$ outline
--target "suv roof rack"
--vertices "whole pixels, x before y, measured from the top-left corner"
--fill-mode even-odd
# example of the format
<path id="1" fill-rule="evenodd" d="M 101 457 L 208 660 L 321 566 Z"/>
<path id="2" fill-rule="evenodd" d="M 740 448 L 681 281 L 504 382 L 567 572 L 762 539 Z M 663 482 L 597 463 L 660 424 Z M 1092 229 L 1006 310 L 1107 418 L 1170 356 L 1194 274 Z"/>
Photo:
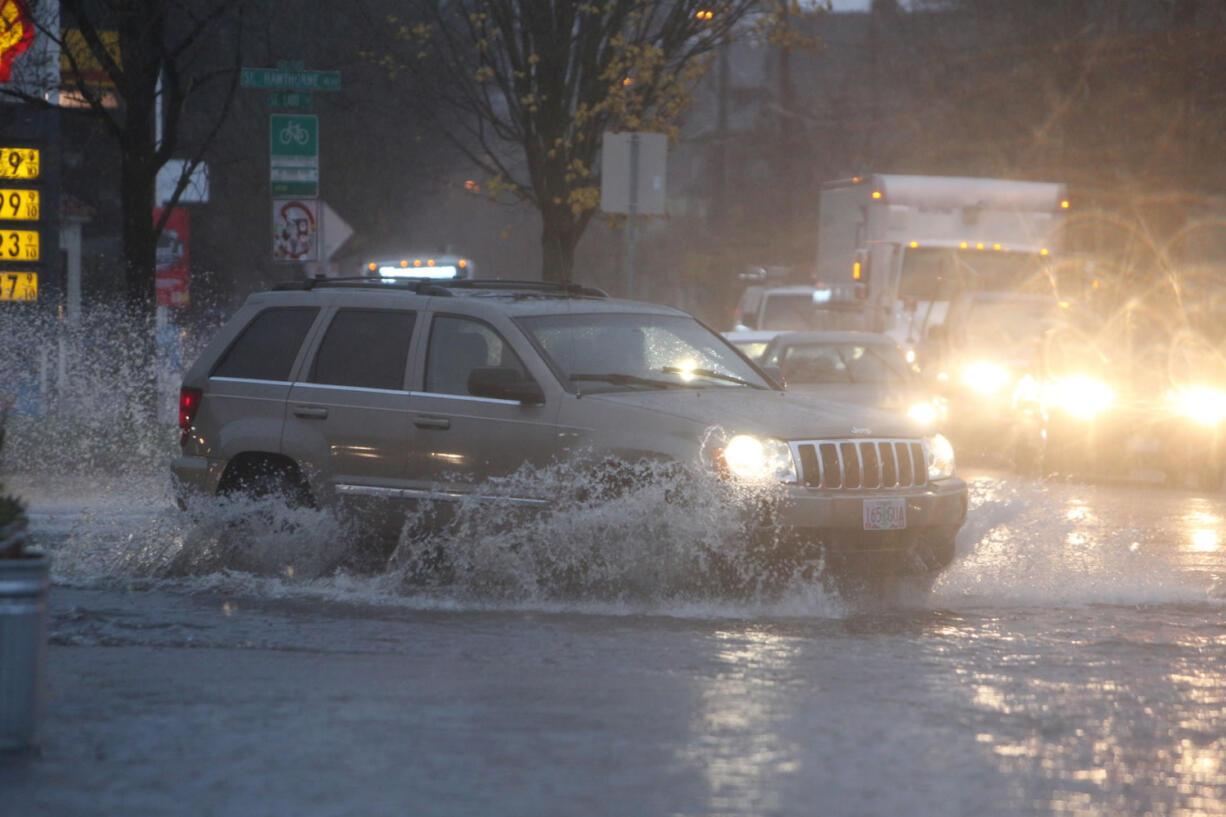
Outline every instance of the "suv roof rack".
<path id="1" fill-rule="evenodd" d="M 336 287 L 383 288 L 407 289 L 417 294 L 449 296 L 454 294 L 452 289 L 477 290 L 504 290 L 510 292 L 521 292 L 563 295 L 569 297 L 589 297 L 608 298 L 608 293 L 601 289 L 568 282 L 552 282 L 536 280 L 474 279 L 443 280 L 430 278 L 354 276 L 331 277 L 316 276 L 308 279 L 275 283 L 272 288 L 277 291 L 296 290 L 300 291 Z"/>

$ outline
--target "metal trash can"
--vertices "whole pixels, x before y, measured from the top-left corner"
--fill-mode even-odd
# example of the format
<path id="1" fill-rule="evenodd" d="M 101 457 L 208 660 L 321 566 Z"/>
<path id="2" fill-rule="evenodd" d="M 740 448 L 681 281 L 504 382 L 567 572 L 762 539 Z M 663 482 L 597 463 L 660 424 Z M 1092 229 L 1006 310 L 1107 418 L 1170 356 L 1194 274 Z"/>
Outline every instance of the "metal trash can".
<path id="1" fill-rule="evenodd" d="M 20 558 L 0 560 L 0 751 L 22 750 L 33 746 L 40 715 L 46 645 L 47 603 L 50 558 L 46 554 L 30 553 Z"/>

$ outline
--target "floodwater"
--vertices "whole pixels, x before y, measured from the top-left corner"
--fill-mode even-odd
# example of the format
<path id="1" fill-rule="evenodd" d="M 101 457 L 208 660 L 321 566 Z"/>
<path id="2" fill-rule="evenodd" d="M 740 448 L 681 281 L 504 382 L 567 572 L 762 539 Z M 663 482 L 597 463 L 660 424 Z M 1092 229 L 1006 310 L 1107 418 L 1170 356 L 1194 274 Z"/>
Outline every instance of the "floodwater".
<path id="1" fill-rule="evenodd" d="M 404 570 L 334 570 L 345 527 L 319 514 L 275 520 L 235 551 L 219 548 L 217 531 L 258 514 L 239 508 L 190 520 L 172 508 L 160 477 L 66 482 L 8 480 L 31 502 L 33 532 L 54 554 L 45 708 L 38 752 L 0 761 L 0 813 L 19 815 L 174 814 L 418 815 L 1220 815 L 1226 805 L 1226 497 L 1139 486 L 1032 481 L 992 471 L 970 472 L 971 508 L 955 564 L 927 595 L 846 600 L 817 581 L 798 580 L 781 592 L 720 597 L 683 581 L 719 513 L 661 522 L 667 502 L 641 516 L 626 507 L 592 518 L 581 510 L 507 542 L 502 527 L 468 530 L 468 566 L 452 584 L 415 584 Z"/>

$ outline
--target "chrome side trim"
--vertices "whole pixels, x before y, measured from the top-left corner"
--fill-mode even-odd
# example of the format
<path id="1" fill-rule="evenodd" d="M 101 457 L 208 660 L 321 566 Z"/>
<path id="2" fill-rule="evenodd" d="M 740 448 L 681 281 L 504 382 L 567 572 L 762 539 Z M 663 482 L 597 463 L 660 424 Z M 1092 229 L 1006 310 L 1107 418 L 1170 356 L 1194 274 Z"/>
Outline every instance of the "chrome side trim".
<path id="1" fill-rule="evenodd" d="M 467 493 L 455 491 L 414 489 L 350 484 L 341 483 L 335 486 L 337 493 L 346 496 L 363 496 L 384 499 L 404 500 L 408 499 L 459 502 L 466 498 L 475 498 L 481 501 L 532 506 L 546 506 L 551 504 L 549 500 L 524 497 Z"/>
<path id="2" fill-rule="evenodd" d="M 293 381 L 285 380 L 270 380 L 250 378 L 244 378 L 221 376 L 210 376 L 207 380 L 214 381 L 240 383 L 247 383 L 267 385 L 291 385 Z"/>
<path id="3" fill-rule="evenodd" d="M 368 392 L 401 395 L 409 395 L 412 393 L 407 390 L 401 389 L 388 389 L 369 387 L 361 387 L 332 384 L 324 384 L 307 381 L 298 380 L 294 381 L 292 385 L 297 386 L 328 390 L 361 392 L 365 393 Z"/>
<path id="4" fill-rule="evenodd" d="M 514 405 L 516 406 L 521 405 L 519 401 L 493 398 L 480 397 L 469 395 L 460 395 L 443 393 L 416 391 L 412 391 L 408 393 L 413 397 L 421 397 L 447 399 L 453 400 L 491 404 Z"/>

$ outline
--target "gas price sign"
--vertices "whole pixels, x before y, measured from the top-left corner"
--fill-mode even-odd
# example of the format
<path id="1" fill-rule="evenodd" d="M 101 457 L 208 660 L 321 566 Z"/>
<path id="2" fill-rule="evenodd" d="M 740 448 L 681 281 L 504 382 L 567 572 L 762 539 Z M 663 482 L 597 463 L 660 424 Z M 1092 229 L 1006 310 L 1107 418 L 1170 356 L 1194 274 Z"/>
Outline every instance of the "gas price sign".
<path id="1" fill-rule="evenodd" d="M 43 265 L 41 255 L 43 192 L 41 186 L 41 148 L 0 145 L 0 302 L 33 302 L 39 299 L 39 281 Z M 53 194 L 47 207 L 56 207 L 56 198 Z"/>
<path id="2" fill-rule="evenodd" d="M 0 261 L 36 261 L 40 259 L 40 233 L 36 230 L 16 230 L 0 229 Z"/>
<path id="3" fill-rule="evenodd" d="M 38 297 L 38 274 L 34 272 L 18 272 L 0 271 L 0 301 L 36 301 Z"/>
<path id="4" fill-rule="evenodd" d="M 40 150 L 35 148 L 0 147 L 0 179 L 38 179 L 40 170 Z"/>
<path id="5" fill-rule="evenodd" d="M 0 219 L 5 220 L 38 221 L 40 212 L 40 199 L 38 190 L 30 189 L 16 189 L 0 187 Z"/>

